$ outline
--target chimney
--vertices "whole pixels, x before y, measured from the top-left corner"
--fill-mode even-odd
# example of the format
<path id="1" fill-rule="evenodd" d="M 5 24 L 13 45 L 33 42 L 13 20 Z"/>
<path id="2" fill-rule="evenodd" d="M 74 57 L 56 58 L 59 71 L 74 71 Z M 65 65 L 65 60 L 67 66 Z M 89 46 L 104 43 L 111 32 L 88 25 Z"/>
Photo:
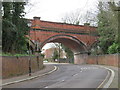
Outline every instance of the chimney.
<path id="1" fill-rule="evenodd" d="M 40 20 L 41 17 L 35 17 L 37 16 L 33 17 L 34 20 Z"/>

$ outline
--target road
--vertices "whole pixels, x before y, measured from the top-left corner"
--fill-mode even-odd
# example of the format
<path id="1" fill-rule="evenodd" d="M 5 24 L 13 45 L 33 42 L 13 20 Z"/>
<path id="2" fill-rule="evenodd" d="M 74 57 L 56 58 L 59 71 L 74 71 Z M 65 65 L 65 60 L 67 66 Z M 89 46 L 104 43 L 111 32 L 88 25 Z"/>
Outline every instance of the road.
<path id="1" fill-rule="evenodd" d="M 103 68 L 91 65 L 81 65 L 65 64 L 55 64 L 58 68 L 58 70 L 48 75 L 44 76 L 31 80 L 23 82 L 18 83 L 5 86 L 2 88 L 97 88 L 105 79 L 108 74 L 108 70 L 107 70 Z"/>

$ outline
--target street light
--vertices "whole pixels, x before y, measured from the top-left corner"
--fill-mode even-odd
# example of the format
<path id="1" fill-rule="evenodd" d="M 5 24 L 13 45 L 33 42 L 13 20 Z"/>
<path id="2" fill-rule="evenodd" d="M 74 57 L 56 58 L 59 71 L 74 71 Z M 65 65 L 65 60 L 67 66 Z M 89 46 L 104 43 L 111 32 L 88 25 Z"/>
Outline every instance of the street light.
<path id="1" fill-rule="evenodd" d="M 30 29 L 29 31 L 29 35 L 28 33 L 29 37 L 29 76 L 31 76 L 31 56 L 30 43 Z M 30 22 L 28 22 L 28 28 L 29 26 L 31 30 L 32 23 Z"/>

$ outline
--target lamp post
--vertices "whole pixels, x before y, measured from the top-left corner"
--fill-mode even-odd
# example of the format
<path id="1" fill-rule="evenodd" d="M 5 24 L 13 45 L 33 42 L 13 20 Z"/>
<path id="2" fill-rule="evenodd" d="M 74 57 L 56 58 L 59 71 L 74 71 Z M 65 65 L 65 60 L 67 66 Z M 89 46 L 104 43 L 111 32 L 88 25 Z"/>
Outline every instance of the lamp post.
<path id="1" fill-rule="evenodd" d="M 31 76 L 31 56 L 30 43 L 30 29 L 29 31 L 29 76 Z M 29 26 L 31 30 L 31 25 L 32 25 L 30 21 L 28 24 L 28 28 Z"/>

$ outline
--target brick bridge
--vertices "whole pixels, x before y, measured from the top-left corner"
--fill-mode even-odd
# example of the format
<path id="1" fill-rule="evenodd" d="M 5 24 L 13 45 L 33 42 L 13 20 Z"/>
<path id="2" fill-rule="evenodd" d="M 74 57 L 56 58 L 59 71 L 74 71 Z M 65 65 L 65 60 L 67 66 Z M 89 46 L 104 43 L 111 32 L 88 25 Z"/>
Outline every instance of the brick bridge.
<path id="1" fill-rule="evenodd" d="M 61 43 L 68 47 L 73 51 L 74 55 L 74 63 L 77 64 L 81 64 L 85 63 L 85 61 L 89 51 L 91 48 L 97 41 L 98 36 L 97 35 L 96 27 L 92 27 L 87 25 L 76 25 L 61 23 L 45 21 L 40 20 L 40 17 L 34 17 L 34 18 L 29 20 L 29 23 L 31 23 L 30 37 L 31 42 L 32 42 L 31 44 L 32 48 L 36 48 L 32 45 L 39 45 L 37 46 L 41 49 L 46 43 L 55 42 Z"/>

